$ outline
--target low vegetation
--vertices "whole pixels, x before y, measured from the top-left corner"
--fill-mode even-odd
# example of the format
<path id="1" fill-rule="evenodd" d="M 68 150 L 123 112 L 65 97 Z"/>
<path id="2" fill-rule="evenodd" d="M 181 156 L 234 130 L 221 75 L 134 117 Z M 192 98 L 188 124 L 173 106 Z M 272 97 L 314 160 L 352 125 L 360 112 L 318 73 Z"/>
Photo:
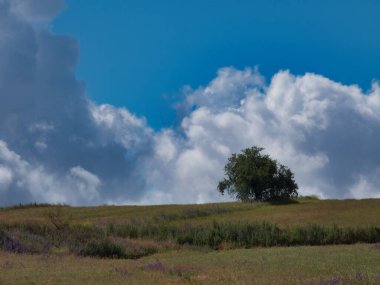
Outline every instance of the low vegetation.
<path id="1" fill-rule="evenodd" d="M 15 222 L 7 223 L 3 220 L 0 224 L 0 248 L 7 251 L 22 253 L 47 253 L 53 251 L 65 251 L 76 255 L 115 258 L 136 258 L 156 253 L 164 249 L 157 246 L 129 242 L 134 240 L 147 241 L 152 241 L 157 244 L 165 242 L 175 246 L 189 246 L 204 247 L 213 249 L 285 246 L 372 243 L 380 242 L 380 228 L 377 224 L 347 225 L 312 223 L 300 224 L 279 224 L 266 219 L 256 220 L 248 219 L 235 221 L 219 218 L 246 212 L 250 212 L 252 217 L 264 209 L 274 212 L 277 207 L 282 207 L 283 215 L 287 215 L 287 207 L 299 207 L 310 202 L 322 205 L 329 201 L 320 201 L 313 198 L 303 198 L 296 204 L 275 205 L 264 203 L 243 204 L 239 207 L 234 204 L 212 204 L 205 206 L 175 206 L 174 210 L 154 212 L 159 206 L 149 208 L 156 214 L 152 215 L 139 214 L 136 207 L 136 214 L 126 222 L 119 222 L 111 219 L 107 222 L 82 223 L 75 220 L 72 208 L 60 205 L 56 206 L 40 205 L 45 212 L 44 222 Z M 35 205 L 31 207 L 23 207 L 11 208 L 11 212 L 15 212 L 39 207 Z M 362 216 L 363 222 L 367 218 Z"/>
<path id="2" fill-rule="evenodd" d="M 141 274 L 150 275 L 158 274 L 167 282 L 175 280 L 204 284 L 202 274 L 208 276 L 205 280 L 211 280 L 207 273 L 209 269 L 222 262 L 219 258 L 232 252 L 243 255 L 247 251 L 254 253 L 263 251 L 265 247 L 271 248 L 266 254 L 276 254 L 284 248 L 292 248 L 303 256 L 303 248 L 307 251 L 312 246 L 323 246 L 317 252 L 324 252 L 325 248 L 360 248 L 362 243 L 373 250 L 374 259 L 380 260 L 380 223 L 378 218 L 380 214 L 380 200 L 319 200 L 314 197 L 303 197 L 291 203 L 270 203 L 266 202 L 195 205 L 135 206 L 70 207 L 63 205 L 32 204 L 0 209 L 0 270 L 3 255 L 11 254 L 31 254 L 31 260 L 45 256 L 49 258 L 60 257 L 64 261 L 74 257 L 78 258 L 91 257 L 98 258 L 107 264 L 106 260 L 145 260 L 141 266 L 134 267 L 133 271 L 137 278 Z M 377 284 L 376 270 L 380 269 L 378 263 L 373 263 L 364 271 L 324 275 L 327 279 L 316 280 L 314 275 L 300 277 L 303 281 L 292 282 L 288 284 L 343 284 L 348 280 L 365 279 L 367 284 Z M 131 270 L 116 266 L 110 271 L 117 276 L 131 276 Z M 207 261 L 211 258 L 209 265 L 191 261 L 191 255 L 201 259 L 202 254 Z M 246 282 L 240 284 L 255 284 L 247 271 Z M 172 261 L 171 256 L 185 258 L 187 262 Z M 257 265 L 248 258 L 238 261 L 245 264 Z M 232 284 L 227 282 L 233 280 L 226 276 L 219 283 Z M 360 259 L 357 251 L 351 259 Z M 288 270 L 285 264 L 277 270 Z M 42 277 L 36 277 L 35 282 L 39 283 Z M 232 271 L 233 265 L 229 264 L 227 269 Z M 266 256 L 261 263 L 266 264 Z M 342 245 L 357 244 L 350 247 Z M 11 259 L 17 259 L 15 255 Z"/>
<path id="3" fill-rule="evenodd" d="M 216 249 L 221 248 L 222 244 L 229 244 L 230 247 L 257 247 L 309 245 L 348 244 L 363 242 L 364 243 L 371 243 L 380 242 L 380 229 L 372 226 L 355 228 L 351 227 L 325 226 L 315 224 L 311 224 L 281 228 L 274 224 L 264 221 L 262 222 L 252 222 L 220 223 L 214 222 L 210 225 L 193 226 L 188 224 L 177 226 L 161 223 L 149 224 L 123 224 L 115 225 L 110 223 L 107 227 L 107 232 L 111 235 L 130 238 L 145 238 L 163 240 L 172 240 L 181 245 L 186 244 L 200 246 L 205 246 Z"/>
<path id="4" fill-rule="evenodd" d="M 185 248 L 162 252 L 136 260 L 128 259 L 106 259 L 77 257 L 72 255 L 53 254 L 35 255 L 21 255 L 0 251 L 0 284 L 12 285 L 17 284 L 131 284 L 232 284 L 251 285 L 294 284 L 305 285 L 380 284 L 380 251 L 375 245 L 357 244 L 353 245 L 325 246 L 319 247 L 281 247 L 225 250 L 221 251 L 208 251 Z"/>

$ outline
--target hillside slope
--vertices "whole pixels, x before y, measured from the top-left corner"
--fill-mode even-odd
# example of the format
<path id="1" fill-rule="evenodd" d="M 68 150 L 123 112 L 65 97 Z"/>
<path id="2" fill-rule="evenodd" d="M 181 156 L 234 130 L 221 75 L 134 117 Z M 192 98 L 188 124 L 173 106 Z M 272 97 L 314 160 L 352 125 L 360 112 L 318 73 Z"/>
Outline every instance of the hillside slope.
<path id="1" fill-rule="evenodd" d="M 163 221 L 176 224 L 190 222 L 196 224 L 208 223 L 212 221 L 223 222 L 232 221 L 256 221 L 265 220 L 281 226 L 288 225 L 296 225 L 312 223 L 325 225 L 356 226 L 370 225 L 380 227 L 380 199 L 350 200 L 320 200 L 312 198 L 300 198 L 297 203 L 278 205 L 266 203 L 242 203 L 238 202 L 195 205 L 170 205 L 148 206 L 107 206 L 85 207 L 64 207 L 63 213 L 71 218 L 73 223 L 95 224 L 118 223 L 126 223 L 139 220 L 150 220 Z M 34 205 L 0 209 L 0 222 L 46 222 L 48 213 L 55 207 L 40 207 Z"/>

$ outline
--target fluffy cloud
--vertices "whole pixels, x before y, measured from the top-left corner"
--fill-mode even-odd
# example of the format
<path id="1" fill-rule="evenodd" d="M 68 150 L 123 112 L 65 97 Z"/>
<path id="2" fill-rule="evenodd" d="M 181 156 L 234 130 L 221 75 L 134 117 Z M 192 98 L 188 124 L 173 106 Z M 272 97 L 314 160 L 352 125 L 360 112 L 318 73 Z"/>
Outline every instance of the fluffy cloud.
<path id="1" fill-rule="evenodd" d="M 61 203 L 68 203 L 76 205 L 85 204 L 91 202 L 97 202 L 99 197 L 98 189 L 100 185 L 100 181 L 98 177 L 79 166 L 71 168 L 68 173 L 64 175 L 47 171 L 41 164 L 32 164 L 24 160 L 16 153 L 9 149 L 6 143 L 0 140 L 0 198 L 4 201 L 11 203 L 16 203 L 34 201 Z"/>
<path id="2" fill-rule="evenodd" d="M 0 0 L 0 137 L 3 155 L 0 160 L 2 183 L 0 183 L 1 203 L 6 204 L 22 201 L 49 201 L 76 204 L 101 203 L 107 199 L 117 200 L 121 197 L 136 202 L 145 190 L 145 180 L 137 165 L 149 154 L 149 143 L 152 135 L 144 120 L 137 118 L 124 109 L 117 109 L 110 106 L 96 106 L 87 100 L 84 90 L 84 84 L 75 78 L 74 71 L 79 52 L 77 42 L 71 38 L 53 34 L 43 25 L 36 25 L 36 21 L 47 20 L 55 15 L 64 3 L 59 0 Z M 13 159 L 5 159 L 11 152 Z"/>
<path id="3" fill-rule="evenodd" d="M 380 159 L 377 149 L 380 142 L 380 86 L 375 82 L 370 92 L 364 92 L 357 86 L 346 86 L 316 74 L 294 75 L 287 71 L 279 71 L 267 84 L 256 68 L 240 70 L 231 67 L 219 69 L 216 77 L 207 86 L 194 89 L 188 87 L 184 88 L 184 100 L 176 105 L 183 119 L 177 128 L 155 131 L 148 126 L 144 118 L 138 118 L 125 109 L 107 105 L 97 105 L 86 98 L 84 84 L 76 79 L 74 72 L 79 52 L 77 42 L 71 38 L 52 34 L 45 25 L 64 5 L 63 0 L 0 0 L 0 200 L 2 205 L 31 201 L 65 203 L 76 205 L 114 203 L 180 203 L 220 201 L 229 197 L 220 197 L 216 190 L 217 182 L 222 178 L 224 164 L 231 153 L 253 145 L 262 146 L 273 157 L 294 170 L 301 194 L 316 194 L 322 197 L 380 197 L 380 192 L 375 185 L 379 185 Z"/>
<path id="4" fill-rule="evenodd" d="M 219 70 L 217 77 L 208 86 L 192 91 L 187 90 L 187 97 L 183 104 L 188 104 L 186 110 L 196 109 L 187 114 L 182 121 L 184 136 L 181 144 L 172 143 L 179 138 L 162 136 L 171 150 L 177 144 L 177 149 L 168 151 L 174 154 L 169 161 L 172 177 L 164 181 L 154 181 L 152 185 L 163 185 L 160 189 L 173 189 L 173 194 L 180 189 L 186 194 L 177 197 L 185 202 L 187 193 L 192 193 L 195 201 L 208 201 L 216 199 L 215 187 L 222 174 L 222 168 L 227 158 L 231 153 L 252 145 L 263 146 L 269 154 L 292 169 L 299 184 L 301 194 L 316 194 L 322 197 L 339 198 L 353 197 L 358 198 L 380 196 L 380 191 L 376 187 L 379 175 L 380 157 L 377 150 L 380 140 L 380 111 L 379 107 L 380 91 L 378 84 L 374 83 L 371 92 L 365 93 L 357 86 L 346 86 L 315 74 L 296 76 L 287 71 L 281 71 L 274 75 L 268 87 L 264 84 L 256 70 L 248 69 L 241 71 L 229 67 Z M 234 102 L 225 94 L 225 90 L 239 90 Z M 229 104 L 223 103 L 224 98 Z M 166 153 L 161 148 L 160 153 Z"/>

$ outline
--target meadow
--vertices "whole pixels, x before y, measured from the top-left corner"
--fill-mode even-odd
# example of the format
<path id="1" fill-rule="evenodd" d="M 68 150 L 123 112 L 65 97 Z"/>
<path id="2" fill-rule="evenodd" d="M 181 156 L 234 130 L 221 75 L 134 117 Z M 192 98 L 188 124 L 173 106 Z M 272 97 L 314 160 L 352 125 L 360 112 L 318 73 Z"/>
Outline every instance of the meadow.
<path id="1" fill-rule="evenodd" d="M 126 206 L 73 207 L 62 205 L 35 204 L 21 205 L 0 209 L 0 284 L 202 284 L 380 284 L 380 199 L 354 200 L 319 200 L 313 197 L 302 197 L 295 203 L 274 204 L 266 203 L 227 203 L 196 205 Z"/>

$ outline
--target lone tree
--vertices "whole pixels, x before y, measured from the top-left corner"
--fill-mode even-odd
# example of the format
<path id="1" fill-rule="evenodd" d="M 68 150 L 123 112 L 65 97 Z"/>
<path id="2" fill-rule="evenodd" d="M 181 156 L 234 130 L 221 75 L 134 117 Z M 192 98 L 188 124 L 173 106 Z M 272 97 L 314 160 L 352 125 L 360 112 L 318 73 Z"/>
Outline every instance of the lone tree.
<path id="1" fill-rule="evenodd" d="M 294 199 L 298 197 L 298 186 L 294 179 L 294 175 L 291 170 L 287 167 L 278 163 L 267 155 L 260 154 L 265 149 L 258 147 L 253 147 L 242 150 L 240 154 L 232 154 L 224 168 L 226 178 L 219 182 L 218 189 L 222 195 L 226 192 L 231 195 L 244 202 L 257 201 L 284 201 Z"/>

